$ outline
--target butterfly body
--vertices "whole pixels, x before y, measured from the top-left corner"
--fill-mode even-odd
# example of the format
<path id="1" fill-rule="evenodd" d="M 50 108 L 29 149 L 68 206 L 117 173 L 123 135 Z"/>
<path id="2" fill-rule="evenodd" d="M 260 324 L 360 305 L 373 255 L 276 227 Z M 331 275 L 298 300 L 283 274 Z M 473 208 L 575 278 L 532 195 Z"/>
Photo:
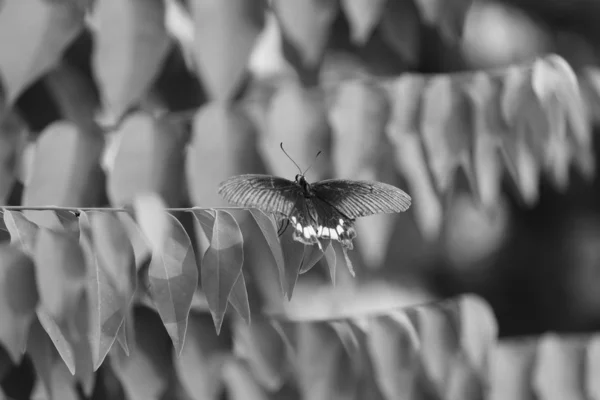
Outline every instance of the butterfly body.
<path id="1" fill-rule="evenodd" d="M 353 248 L 352 240 L 356 237 L 354 222 L 356 218 L 381 213 L 392 213 L 404 211 L 410 206 L 411 199 L 409 195 L 395 187 L 381 182 L 332 179 L 309 183 L 302 174 L 297 174 L 294 181 L 278 177 L 266 175 L 247 174 L 232 177 L 220 184 L 218 192 L 229 202 L 237 206 L 257 208 L 265 212 L 274 214 L 282 219 L 287 219 L 294 229 L 294 239 L 305 244 L 320 244 L 319 239 L 339 240 L 343 247 L 349 249 Z"/>

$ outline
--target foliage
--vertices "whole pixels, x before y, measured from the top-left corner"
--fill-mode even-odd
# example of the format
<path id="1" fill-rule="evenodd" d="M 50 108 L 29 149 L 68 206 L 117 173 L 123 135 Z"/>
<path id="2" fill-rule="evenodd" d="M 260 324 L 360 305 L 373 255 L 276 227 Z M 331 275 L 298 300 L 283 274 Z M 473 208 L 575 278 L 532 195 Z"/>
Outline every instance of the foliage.
<path id="1" fill-rule="evenodd" d="M 309 178 L 346 177 L 381 180 L 404 186 L 413 199 L 414 233 L 427 242 L 440 239 L 450 198 L 466 190 L 482 210 L 493 210 L 505 197 L 502 184 L 506 174 L 526 207 L 538 202 L 540 182 L 547 179 L 560 191 L 569 187 L 572 165 L 583 177 L 592 178 L 595 168 L 591 129 L 598 89 L 596 75 L 575 71 L 561 55 L 549 54 L 502 69 L 416 73 L 434 35 L 435 50 L 452 49 L 460 40 L 465 19 L 474 1 L 370 0 L 226 0 L 94 0 L 8 0 L 0 3 L 0 203 L 2 207 L 0 258 L 0 378 L 6 378 L 10 367 L 31 360 L 37 377 L 33 397 L 42 398 L 214 399 L 225 390 L 230 398 L 395 399 L 402 393 L 408 398 L 570 398 L 598 396 L 596 337 L 543 336 L 538 338 L 498 341 L 498 327 L 492 311 L 483 299 L 469 295 L 413 307 L 400 306 L 423 302 L 424 296 L 363 313 L 351 312 L 301 318 L 278 303 L 291 300 L 301 274 L 309 275 L 322 266 L 332 284 L 353 287 L 338 247 L 331 241 L 320 249 L 293 241 L 289 232 L 278 238 L 274 219 L 260 211 L 227 207 L 215 191 L 220 181 L 241 173 L 268 173 L 289 177 L 296 171 L 277 146 L 283 141 L 301 167 L 310 165 L 319 149 L 327 155 L 314 164 Z M 358 279 L 384 265 L 396 230 L 412 230 L 408 217 L 384 215 L 358 221 L 357 251 L 352 255 Z M 255 46 L 278 25 L 285 65 L 277 74 L 265 74 L 252 67 Z"/>

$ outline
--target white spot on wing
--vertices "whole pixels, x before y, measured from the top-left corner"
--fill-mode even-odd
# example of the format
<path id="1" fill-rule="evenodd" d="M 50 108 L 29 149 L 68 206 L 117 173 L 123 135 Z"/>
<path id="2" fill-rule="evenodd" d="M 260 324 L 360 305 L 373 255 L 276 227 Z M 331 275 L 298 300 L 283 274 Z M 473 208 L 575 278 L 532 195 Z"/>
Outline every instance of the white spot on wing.
<path id="1" fill-rule="evenodd" d="M 313 227 L 311 226 L 309 226 L 308 229 L 309 232 L 311 237 L 314 236 L 316 236 L 316 233 Z"/>
<path id="2" fill-rule="evenodd" d="M 317 236 L 321 236 L 323 231 L 323 227 L 321 226 L 319 226 L 317 230 Z"/>
<path id="3" fill-rule="evenodd" d="M 336 231 L 332 229 L 329 229 L 330 233 L 331 239 L 338 239 L 338 235 Z"/>
<path id="4" fill-rule="evenodd" d="M 330 236 L 330 232 L 329 228 L 324 227 L 322 231 L 322 235 L 321 236 L 325 238 L 331 237 Z"/>
<path id="5" fill-rule="evenodd" d="M 342 226 L 338 225 L 336 228 L 337 233 L 340 235 L 344 232 L 344 228 Z"/>
<path id="6" fill-rule="evenodd" d="M 292 216 L 291 219 L 292 223 L 295 224 L 297 223 L 297 220 L 295 216 Z"/>
<path id="7" fill-rule="evenodd" d="M 296 228 L 296 230 L 302 232 L 302 225 L 299 223 L 297 223 Z"/>
<path id="8" fill-rule="evenodd" d="M 310 234 L 309 229 L 308 227 L 304 227 L 303 231 L 304 237 L 308 239 L 311 235 Z"/>
<path id="9" fill-rule="evenodd" d="M 339 220 L 339 223 L 342 227 L 344 225 L 344 221 L 341 217 Z"/>

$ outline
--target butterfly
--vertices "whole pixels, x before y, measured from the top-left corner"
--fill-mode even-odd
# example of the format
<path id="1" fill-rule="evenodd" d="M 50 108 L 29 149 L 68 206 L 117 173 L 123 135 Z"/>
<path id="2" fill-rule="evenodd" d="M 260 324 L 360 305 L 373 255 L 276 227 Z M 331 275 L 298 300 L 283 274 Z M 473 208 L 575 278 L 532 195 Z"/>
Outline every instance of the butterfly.
<path id="1" fill-rule="evenodd" d="M 267 175 L 249 174 L 234 176 L 221 183 L 217 192 L 228 202 L 237 206 L 255 208 L 267 213 L 271 213 L 284 220 L 294 228 L 293 239 L 309 246 L 316 244 L 321 248 L 320 239 L 338 240 L 344 249 L 353 250 L 352 240 L 357 236 L 354 224 L 356 218 L 382 213 L 396 213 L 405 211 L 411 206 L 411 197 L 399 188 L 382 182 L 339 179 L 330 179 L 309 183 L 306 179 L 303 171 L 298 167 L 301 173 L 296 175 L 294 181 L 279 177 Z"/>

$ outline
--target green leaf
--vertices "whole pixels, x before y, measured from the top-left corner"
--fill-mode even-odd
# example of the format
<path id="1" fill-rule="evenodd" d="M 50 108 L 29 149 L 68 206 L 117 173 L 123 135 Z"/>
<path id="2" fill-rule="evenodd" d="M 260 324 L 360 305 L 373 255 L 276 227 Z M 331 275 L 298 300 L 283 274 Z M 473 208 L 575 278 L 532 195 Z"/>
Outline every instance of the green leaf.
<path id="1" fill-rule="evenodd" d="M 239 275 L 234 285 L 228 298 L 229 302 L 247 324 L 251 324 L 251 315 L 249 302 L 244 275 L 242 271 Z"/>
<path id="2" fill-rule="evenodd" d="M 82 226 L 80 241 L 90 269 L 87 285 L 90 318 L 89 334 L 94 370 L 98 369 L 111 348 L 124 321 L 128 309 L 133 299 L 136 281 L 133 251 L 127 240 L 122 237 L 123 232 L 115 232 L 115 224 L 119 224 L 119 220 L 111 214 L 97 212 L 81 213 L 79 218 Z"/>
<path id="3" fill-rule="evenodd" d="M 60 120 L 48 126 L 42 133 L 37 142 L 34 162 L 31 178 L 23 191 L 23 206 L 46 206 L 50 204 L 55 206 L 78 207 L 95 206 L 99 201 L 104 185 L 103 173 L 99 163 L 104 147 L 104 141 L 102 136 L 79 131 L 75 125 Z M 25 216 L 39 225 L 43 225 L 32 218 L 28 211 Z"/>
<path id="4" fill-rule="evenodd" d="M 180 222 L 173 216 L 165 213 L 166 223 L 166 234 L 161 248 L 154 248 L 148 272 L 150 286 L 149 290 L 153 302 L 156 306 L 160 316 L 173 342 L 177 356 L 181 355 L 185 339 L 189 313 L 193 296 L 198 284 L 198 270 L 192 245 L 189 237 Z M 154 218 L 161 218 L 156 214 Z"/>
<path id="5" fill-rule="evenodd" d="M 333 241 L 329 240 L 329 242 L 326 248 L 324 253 L 327 264 L 329 269 L 331 281 L 335 286 L 336 278 L 336 268 L 337 264 L 335 248 L 334 250 L 333 245 Z"/>
<path id="6" fill-rule="evenodd" d="M 0 246 L 0 294 L 2 298 L 0 302 L 0 318 L 2 322 L 0 326 L 0 341 L 15 364 L 19 364 L 26 346 L 27 336 L 31 323 L 35 315 L 35 309 L 39 300 L 35 277 L 35 266 L 31 259 L 23 252 L 17 248 L 5 243 Z"/>
<path id="7" fill-rule="evenodd" d="M 235 96 L 245 74 L 248 61 L 254 47 L 257 37 L 261 33 L 264 22 L 264 5 L 262 0 L 230 0 L 226 2 L 215 0 L 200 0 L 192 3 L 195 33 L 195 60 L 204 85 L 210 94 L 211 98 L 219 101 L 230 100 Z"/>
<path id="8" fill-rule="evenodd" d="M 11 236 L 11 244 L 22 249 L 25 252 L 30 255 L 34 254 L 35 245 L 36 237 L 37 239 L 38 226 L 25 217 L 22 212 L 8 210 L 4 210 L 4 222 Z"/>
<path id="9" fill-rule="evenodd" d="M 16 182 L 20 175 L 21 170 L 20 166 L 23 162 L 25 150 L 25 145 L 29 131 L 23 118 L 13 109 L 3 109 L 4 105 L 0 105 L 0 204 L 7 204 L 10 195 Z"/>
<path id="10" fill-rule="evenodd" d="M 163 327 L 160 319 L 156 313 L 145 307 L 137 307 L 135 314 L 135 338 L 136 346 L 132 348 L 129 356 L 124 356 L 119 346 L 113 346 L 110 355 L 111 365 L 121 383 L 127 399 L 132 400 L 138 400 L 159 399 L 167 388 L 173 367 L 173 359 L 168 337 Z"/>
<path id="11" fill-rule="evenodd" d="M 320 64 L 328 42 L 331 25 L 338 12 L 338 2 L 334 0 L 310 0 L 299 2 L 292 0 L 274 0 L 272 6 L 282 30 L 283 40 L 294 49 L 294 57 L 291 61 L 299 67 L 309 69 L 316 69 Z"/>
<path id="12" fill-rule="evenodd" d="M 27 342 L 27 352 L 31 359 L 37 374 L 38 381 L 44 388 L 49 399 L 53 400 L 52 391 L 52 369 L 57 357 L 52 342 L 37 318 L 35 318 L 31 325 Z"/>
<path id="13" fill-rule="evenodd" d="M 264 212 L 256 209 L 250 209 L 249 211 L 253 217 L 260 229 L 271 251 L 271 253 L 278 269 L 281 287 L 283 289 L 284 285 L 285 269 L 285 264 L 281 246 L 277 232 L 276 225 L 272 217 L 267 216 Z"/>
<path id="14" fill-rule="evenodd" d="M 65 364 L 68 368 L 72 375 L 74 375 L 76 370 L 75 367 L 75 359 L 71 345 L 67 340 L 61 329 L 57 323 L 49 313 L 44 308 L 40 307 L 37 311 L 37 315 L 39 322 L 50 338 L 55 347 Z"/>
<path id="15" fill-rule="evenodd" d="M 175 367 L 182 384 L 192 399 L 217 399 L 222 389 L 221 370 L 224 362 L 230 355 L 230 343 L 226 335 L 220 336 L 216 334 L 211 320 L 206 313 L 201 314 L 192 312 L 189 319 L 189 334 L 181 356 L 175 360 Z"/>
<path id="16" fill-rule="evenodd" d="M 210 244 L 212 240 L 215 218 L 214 211 L 206 210 L 202 210 L 194 209 L 192 212 L 206 236 Z"/>
<path id="17" fill-rule="evenodd" d="M 135 106 L 151 87 L 159 72 L 171 46 L 171 41 L 165 25 L 165 3 L 160 0 L 103 0 L 94 7 L 91 23 L 94 30 L 94 51 L 92 57 L 92 63 L 94 74 L 98 81 L 105 107 L 118 120 L 130 107 Z"/>
<path id="18" fill-rule="evenodd" d="M 136 196 L 149 192 L 159 193 L 169 207 L 177 207 L 181 206 L 184 181 L 184 165 L 185 133 L 180 124 L 164 119 L 157 120 L 149 115 L 142 112 L 136 112 L 125 119 L 117 132 L 119 142 L 113 164 L 108 174 L 107 192 L 112 205 L 119 206 L 129 204 Z"/>
<path id="19" fill-rule="evenodd" d="M 243 238 L 239 226 L 234 218 L 228 212 L 216 210 L 211 243 L 203 258 L 201 270 L 201 281 L 216 328 L 218 334 L 221 327 L 227 306 L 229 296 L 235 283 L 242 272 L 242 267 L 244 259 L 243 248 Z"/>
<path id="20" fill-rule="evenodd" d="M 137 225 L 132 216 L 128 213 L 119 213 L 117 216 L 127 234 L 134 253 L 136 270 L 139 270 L 151 257 L 152 251 L 149 244 L 141 230 L 141 228 Z"/>
<path id="21" fill-rule="evenodd" d="M 195 206 L 211 207 L 216 206 L 228 206 L 227 202 L 218 194 L 216 189 L 221 182 L 234 175 L 256 171 L 261 164 L 256 150 L 256 133 L 250 120 L 239 107 L 216 103 L 210 103 L 200 108 L 193 121 L 193 131 L 188 155 L 186 159 L 186 174 L 189 185 L 190 198 Z"/>
<path id="22" fill-rule="evenodd" d="M 270 391 L 276 391 L 280 389 L 291 372 L 291 365 L 287 353 L 286 345 L 283 339 L 277 330 L 271 325 L 270 321 L 263 318 L 259 318 L 254 320 L 251 325 L 243 324 L 238 320 L 234 324 L 234 336 L 233 340 L 234 346 L 234 354 L 247 362 L 254 377 L 259 383 Z"/>
<path id="23" fill-rule="evenodd" d="M 46 229 L 41 229 L 38 234 L 34 257 L 38 287 L 41 303 L 50 316 L 55 319 L 59 325 L 69 322 L 74 314 L 84 289 L 88 272 L 82 250 L 77 240 L 67 234 L 53 231 Z"/>
<path id="24" fill-rule="evenodd" d="M 24 90 L 53 66 L 61 57 L 64 50 L 76 37 L 83 27 L 84 12 L 81 8 L 71 4 L 61 4 L 54 2 L 32 0 L 3 2 L 0 17 L 0 73 L 2 77 L 7 103 L 12 104 Z"/>
<path id="25" fill-rule="evenodd" d="M 353 43 L 360 46 L 364 45 L 368 40 L 372 33 L 379 23 L 385 9 L 386 4 L 389 0 L 342 0 L 340 4 L 347 18 L 350 25 L 350 36 Z"/>
<path id="26" fill-rule="evenodd" d="M 85 396 L 90 397 L 94 388 L 96 375 L 94 373 L 95 370 L 91 345 L 89 338 L 89 317 L 91 310 L 89 303 L 88 296 L 84 293 L 76 309 L 73 318 L 73 326 L 69 329 L 63 331 L 69 342 L 74 355 L 75 367 L 75 376 L 80 384 L 83 392 Z"/>

